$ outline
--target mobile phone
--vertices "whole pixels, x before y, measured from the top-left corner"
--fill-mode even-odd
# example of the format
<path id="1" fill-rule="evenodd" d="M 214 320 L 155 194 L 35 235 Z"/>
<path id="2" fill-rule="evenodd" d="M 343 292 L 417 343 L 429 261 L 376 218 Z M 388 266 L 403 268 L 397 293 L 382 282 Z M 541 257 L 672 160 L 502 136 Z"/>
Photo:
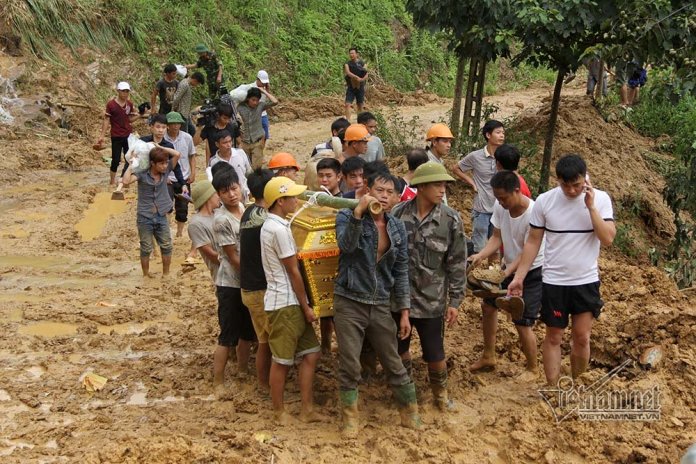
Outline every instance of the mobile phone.
<path id="1" fill-rule="evenodd" d="M 587 192 L 589 189 L 589 184 L 590 178 L 589 173 L 586 173 L 585 178 L 585 184 L 583 188 L 583 192 Z"/>

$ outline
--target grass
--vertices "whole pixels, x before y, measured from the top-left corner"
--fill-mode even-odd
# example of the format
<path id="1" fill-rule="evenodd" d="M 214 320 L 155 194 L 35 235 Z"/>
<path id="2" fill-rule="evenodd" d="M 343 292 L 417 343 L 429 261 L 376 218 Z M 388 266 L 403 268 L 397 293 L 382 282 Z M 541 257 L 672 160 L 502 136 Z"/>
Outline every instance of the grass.
<path id="1" fill-rule="evenodd" d="M 6 18 L 14 32 L 20 37 L 34 55 L 55 60 L 56 56 L 53 51 L 52 41 L 58 40 L 75 51 L 81 46 L 86 45 L 102 48 L 107 46 L 115 37 L 115 30 L 97 3 L 91 0 L 5 0 L 0 7 L 0 17 Z"/>
<path id="2" fill-rule="evenodd" d="M 446 38 L 441 34 L 415 28 L 402 0 L 284 0 L 199 0 L 195 2 L 176 0 L 8 0 L 0 3 L 0 17 L 7 18 L 13 31 L 36 57 L 57 61 L 52 44 L 60 41 L 76 52 L 82 46 L 100 48 L 112 54 L 135 56 L 148 87 L 165 62 L 190 63 L 195 61 L 194 45 L 202 42 L 213 48 L 224 63 L 225 78 L 229 88 L 252 81 L 259 68 L 271 71 L 273 90 L 280 95 L 300 97 L 341 93 L 343 89 L 342 67 L 349 47 L 357 46 L 375 77 L 372 81 L 386 83 L 401 91 L 425 90 L 443 96 L 452 96 L 457 60 L 447 48 Z M 524 65 L 511 69 L 505 59 L 489 65 L 486 93 L 492 94 L 526 87 L 537 81 L 552 82 L 553 72 Z"/>

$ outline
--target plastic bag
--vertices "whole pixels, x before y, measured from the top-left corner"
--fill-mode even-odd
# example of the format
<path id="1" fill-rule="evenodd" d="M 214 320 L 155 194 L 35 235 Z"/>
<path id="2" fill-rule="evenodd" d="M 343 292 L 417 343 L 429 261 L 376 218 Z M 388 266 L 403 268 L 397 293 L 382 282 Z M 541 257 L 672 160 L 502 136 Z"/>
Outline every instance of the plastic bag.
<path id="1" fill-rule="evenodd" d="M 179 64 L 174 65 L 176 66 L 177 74 L 181 76 L 182 77 L 186 77 L 188 69 L 183 65 Z"/>
<path id="2" fill-rule="evenodd" d="M 144 142 L 132 134 L 128 137 L 129 150 L 126 156 L 126 160 L 130 164 L 132 172 L 135 173 L 143 172 L 149 169 L 149 153 L 155 146 L 155 144 L 151 142 Z"/>

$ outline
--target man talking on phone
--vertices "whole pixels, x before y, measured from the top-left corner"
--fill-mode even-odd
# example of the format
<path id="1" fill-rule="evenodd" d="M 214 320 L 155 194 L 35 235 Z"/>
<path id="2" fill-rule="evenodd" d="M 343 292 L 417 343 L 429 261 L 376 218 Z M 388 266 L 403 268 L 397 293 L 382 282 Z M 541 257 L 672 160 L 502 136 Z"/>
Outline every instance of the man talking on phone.
<path id="1" fill-rule="evenodd" d="M 611 199 L 607 193 L 592 187 L 585 162 L 579 155 L 571 154 L 562 157 L 557 163 L 555 168 L 559 186 L 539 196 L 533 207 L 530 223 L 530 230 L 515 277 L 507 288 L 510 296 L 522 296 L 524 280 L 536 256 L 545 236 L 544 263 L 542 273 L 542 296 L 541 319 L 546 325 L 542 356 L 547 383 L 556 387 L 560 376 L 561 360 L 561 347 L 564 331 L 572 318 L 572 336 L 570 356 L 572 377 L 576 378 L 587 370 L 590 357 L 590 336 L 594 320 L 599 317 L 603 303 L 600 297 L 600 282 L 597 262 L 601 245 L 607 246 L 612 243 L 616 234 Z"/>

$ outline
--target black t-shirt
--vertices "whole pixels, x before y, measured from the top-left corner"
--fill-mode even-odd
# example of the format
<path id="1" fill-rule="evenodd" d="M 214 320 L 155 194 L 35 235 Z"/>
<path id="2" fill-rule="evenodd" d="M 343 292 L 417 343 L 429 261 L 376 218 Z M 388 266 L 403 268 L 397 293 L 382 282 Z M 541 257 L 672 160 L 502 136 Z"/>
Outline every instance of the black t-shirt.
<path id="1" fill-rule="evenodd" d="M 267 211 L 263 208 L 253 204 L 244 211 L 240 221 L 240 268 L 244 269 L 240 274 L 240 285 L 242 290 L 253 291 L 264 290 L 268 287 L 262 263 L 260 236 L 262 226 L 267 216 Z"/>
<path id="2" fill-rule="evenodd" d="M 209 126 L 205 126 L 202 130 L 200 135 L 202 140 L 207 140 L 208 145 L 210 150 L 210 157 L 214 156 L 217 151 L 217 148 L 215 144 L 217 140 L 217 135 L 224 130 L 226 130 L 232 135 L 233 143 L 234 145 L 235 140 L 239 135 L 239 129 L 237 125 L 230 122 L 225 128 L 221 129 L 217 128 L 215 125 Z"/>
<path id="3" fill-rule="evenodd" d="M 361 78 L 367 74 L 367 71 L 364 66 L 364 62 L 359 59 L 355 63 L 351 60 L 347 61 L 346 63 L 348 66 L 351 73 Z M 345 79 L 348 84 L 350 84 L 350 77 L 346 75 Z"/>
<path id="4" fill-rule="evenodd" d="M 166 114 L 172 111 L 172 105 L 174 96 L 178 87 L 179 82 L 176 79 L 170 82 L 162 79 L 157 82 L 156 87 L 159 93 L 159 102 L 160 100 L 159 113 L 167 115 Z"/>
<path id="5" fill-rule="evenodd" d="M 176 167 L 174 167 L 173 172 L 177 180 L 181 185 L 185 185 L 185 180 L 182 173 L 180 165 L 177 163 Z M 168 141 L 163 138 L 159 145 L 164 148 L 175 149 L 174 145 Z M 148 135 L 140 138 L 145 142 L 153 142 L 153 135 Z"/>

